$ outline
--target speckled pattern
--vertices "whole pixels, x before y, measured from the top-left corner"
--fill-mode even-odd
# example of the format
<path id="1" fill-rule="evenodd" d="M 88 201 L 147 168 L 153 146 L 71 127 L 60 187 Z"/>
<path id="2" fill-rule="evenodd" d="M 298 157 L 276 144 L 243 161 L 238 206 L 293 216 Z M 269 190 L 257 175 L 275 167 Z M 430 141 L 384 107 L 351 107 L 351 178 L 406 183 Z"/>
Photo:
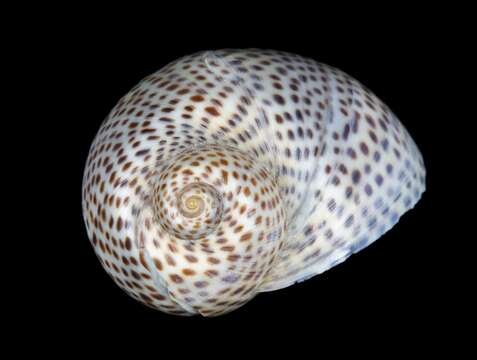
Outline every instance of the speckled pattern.
<path id="1" fill-rule="evenodd" d="M 415 205 L 425 190 L 425 171 L 422 157 L 409 134 L 388 107 L 359 82 L 337 69 L 294 54 L 268 50 L 227 50 L 199 52 L 177 60 L 144 79 L 119 101 L 103 123 L 91 147 L 83 179 L 83 212 L 89 238 L 102 265 L 117 284 L 134 298 L 153 308 L 172 314 L 215 316 L 234 310 L 253 298 L 259 292 L 280 289 L 323 272 L 370 244 L 395 224 L 400 216 Z"/>

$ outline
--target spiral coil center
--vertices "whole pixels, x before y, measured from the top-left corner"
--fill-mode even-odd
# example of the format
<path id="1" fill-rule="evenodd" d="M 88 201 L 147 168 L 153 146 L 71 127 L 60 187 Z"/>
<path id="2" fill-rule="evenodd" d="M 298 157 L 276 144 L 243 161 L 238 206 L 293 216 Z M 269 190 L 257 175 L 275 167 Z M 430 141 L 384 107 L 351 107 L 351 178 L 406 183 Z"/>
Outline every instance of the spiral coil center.
<path id="1" fill-rule="evenodd" d="M 201 182 L 195 182 L 184 187 L 177 196 L 177 206 L 181 215 L 191 219 L 201 217 L 203 221 L 213 223 L 215 223 L 215 219 L 220 218 L 221 212 L 220 194 L 211 185 Z"/>
<path id="2" fill-rule="evenodd" d="M 220 193 L 211 185 L 207 183 L 199 181 L 194 181 L 184 185 L 182 188 L 173 186 L 167 186 L 158 191 L 155 197 L 158 202 L 156 210 L 157 211 L 159 223 L 166 232 L 176 237 L 191 240 L 197 239 L 206 236 L 216 229 L 222 219 L 223 205 Z"/>
<path id="3" fill-rule="evenodd" d="M 180 198 L 179 205 L 185 204 L 186 205 L 181 207 L 182 213 L 187 217 L 193 217 L 197 216 L 201 214 L 204 208 L 204 201 L 199 196 L 195 196 L 195 195 L 188 198 L 184 201 L 185 200 L 181 199 Z"/>

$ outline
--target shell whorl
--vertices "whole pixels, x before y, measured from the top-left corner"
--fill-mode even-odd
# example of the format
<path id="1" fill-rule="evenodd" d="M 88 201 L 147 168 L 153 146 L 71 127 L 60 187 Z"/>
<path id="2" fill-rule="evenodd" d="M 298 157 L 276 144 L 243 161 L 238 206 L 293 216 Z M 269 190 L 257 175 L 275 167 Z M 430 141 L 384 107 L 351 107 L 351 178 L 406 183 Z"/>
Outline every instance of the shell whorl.
<path id="1" fill-rule="evenodd" d="M 204 145 L 174 156 L 163 166 L 159 168 L 159 174 L 153 178 L 151 206 L 144 205 L 139 216 L 139 238 L 143 240 L 139 247 L 152 264 L 162 272 L 154 271 L 158 285 L 164 284 L 164 274 L 169 282 L 166 286 L 168 295 L 172 300 L 190 313 L 210 314 L 207 310 L 215 308 L 215 303 L 206 304 L 209 297 L 208 289 L 213 289 L 215 294 L 235 293 L 240 300 L 228 305 L 221 311 L 230 311 L 252 298 L 275 262 L 279 250 L 282 245 L 286 228 L 286 215 L 276 180 L 265 165 L 258 162 L 247 153 L 226 145 Z M 177 259 L 178 254 L 188 254 L 181 265 Z M 163 269 L 167 263 L 174 270 L 169 273 Z M 159 232 L 162 246 L 154 235 L 155 230 Z"/>
<path id="2" fill-rule="evenodd" d="M 410 136 L 389 108 L 360 83 L 339 70 L 296 55 L 268 50 L 221 50 L 199 53 L 181 58 L 143 80 L 119 101 L 100 128 L 89 153 L 83 181 L 83 211 L 88 235 L 103 266 L 118 285 L 133 297 L 151 307 L 171 314 L 215 316 L 237 309 L 260 292 L 282 288 L 325 271 L 371 243 L 392 227 L 403 213 L 415 205 L 425 188 L 425 170 L 421 155 Z"/>
<path id="3" fill-rule="evenodd" d="M 155 213 L 155 218 L 163 230 L 178 238 L 193 240 L 209 235 L 221 223 L 224 205 L 222 183 L 216 179 L 210 179 L 206 169 L 212 169 L 205 161 L 211 161 L 209 157 L 215 155 L 211 152 L 202 151 L 204 156 L 198 154 L 202 152 L 189 153 L 174 158 L 171 164 L 162 170 L 157 182 L 154 186 L 153 204 Z M 203 180 L 213 180 L 213 185 Z"/>

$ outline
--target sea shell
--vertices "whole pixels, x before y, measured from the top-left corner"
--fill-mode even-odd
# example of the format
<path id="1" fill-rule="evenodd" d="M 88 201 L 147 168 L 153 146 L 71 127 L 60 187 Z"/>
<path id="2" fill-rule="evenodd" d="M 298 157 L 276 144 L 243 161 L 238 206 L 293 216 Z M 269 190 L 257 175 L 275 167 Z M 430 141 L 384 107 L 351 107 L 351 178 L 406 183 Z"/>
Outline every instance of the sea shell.
<path id="1" fill-rule="evenodd" d="M 83 210 L 88 236 L 101 263 L 114 281 L 132 297 L 153 308 L 170 314 L 216 316 L 240 307 L 260 292 L 277 290 L 322 273 L 373 242 L 396 223 L 401 215 L 414 206 L 425 190 L 425 171 L 422 156 L 408 133 L 390 109 L 363 85 L 340 70 L 294 54 L 268 50 L 227 50 L 201 52 L 181 58 L 144 79 L 119 101 L 103 123 L 91 147 L 83 179 Z"/>

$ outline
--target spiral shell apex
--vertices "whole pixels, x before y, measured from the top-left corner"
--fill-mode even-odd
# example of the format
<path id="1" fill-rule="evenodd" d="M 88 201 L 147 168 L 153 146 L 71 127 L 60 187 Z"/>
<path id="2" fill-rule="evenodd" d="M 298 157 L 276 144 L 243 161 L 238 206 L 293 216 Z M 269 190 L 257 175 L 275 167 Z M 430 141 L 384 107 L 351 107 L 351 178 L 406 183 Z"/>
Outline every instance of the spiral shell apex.
<path id="1" fill-rule="evenodd" d="M 103 123 L 90 149 L 83 180 L 83 213 L 89 238 L 102 265 L 116 283 L 132 297 L 152 308 L 171 314 L 217 316 L 240 307 L 260 292 L 283 288 L 316 275 L 336 265 L 373 242 L 396 223 L 400 216 L 415 205 L 425 190 L 425 171 L 422 156 L 407 131 L 388 107 L 356 80 L 337 69 L 294 54 L 259 49 L 227 50 L 201 52 L 181 58 L 144 79 L 119 101 Z"/>

